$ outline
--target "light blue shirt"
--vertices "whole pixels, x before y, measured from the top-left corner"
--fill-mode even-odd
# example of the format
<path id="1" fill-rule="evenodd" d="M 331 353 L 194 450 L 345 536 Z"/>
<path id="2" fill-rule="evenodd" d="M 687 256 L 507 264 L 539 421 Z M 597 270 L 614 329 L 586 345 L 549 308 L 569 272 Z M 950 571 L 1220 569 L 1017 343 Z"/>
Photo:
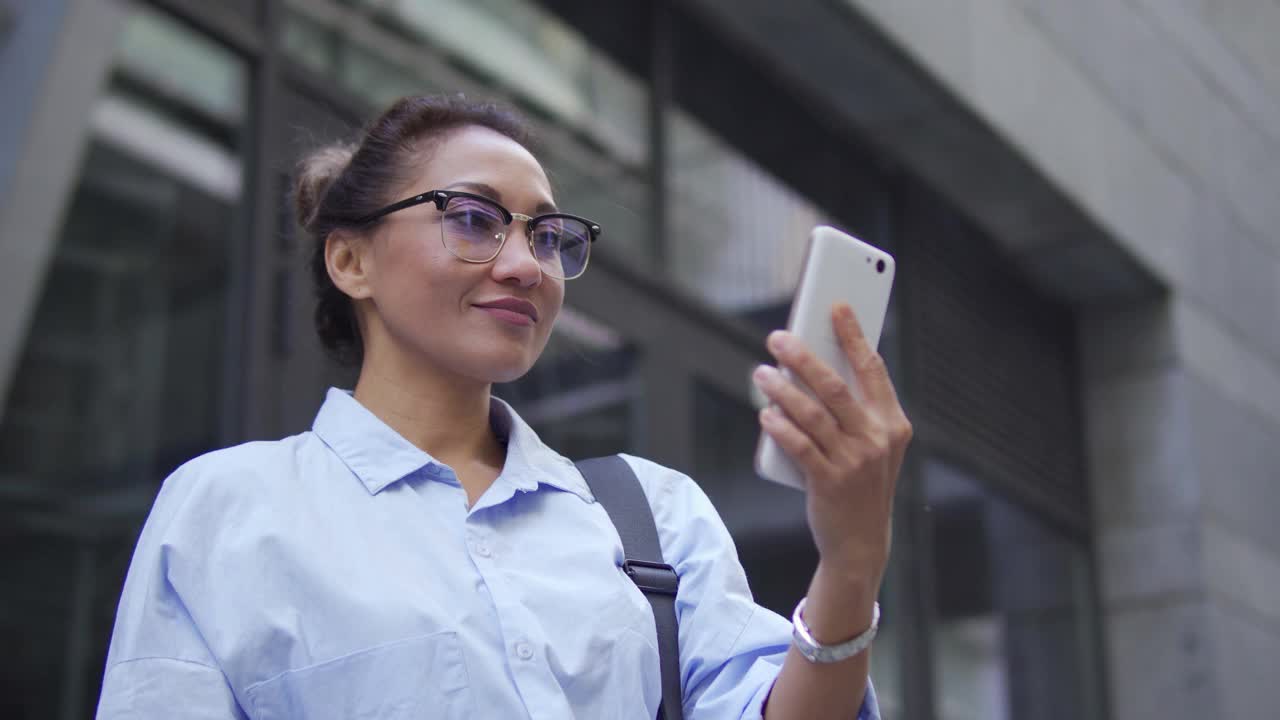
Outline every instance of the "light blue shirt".
<path id="1" fill-rule="evenodd" d="M 411 718 L 653 719 L 660 701 L 659 661 L 651 606 L 620 568 L 624 558 L 619 536 L 572 462 L 547 447 L 503 401 L 492 401 L 491 424 L 508 449 L 501 475 L 471 508 L 453 471 L 412 445 L 343 391 L 330 390 L 311 431 L 274 442 L 256 442 L 210 453 L 183 465 L 165 481 L 139 540 L 121 598 L 98 710 L 98 718 L 406 719 Z M 790 643 L 790 622 L 754 603 L 731 538 L 706 496 L 688 476 L 628 455 L 652 506 L 665 558 L 681 576 L 677 601 L 683 703 L 688 720 L 757 718 Z M 858 718 L 879 718 L 871 690 Z"/>

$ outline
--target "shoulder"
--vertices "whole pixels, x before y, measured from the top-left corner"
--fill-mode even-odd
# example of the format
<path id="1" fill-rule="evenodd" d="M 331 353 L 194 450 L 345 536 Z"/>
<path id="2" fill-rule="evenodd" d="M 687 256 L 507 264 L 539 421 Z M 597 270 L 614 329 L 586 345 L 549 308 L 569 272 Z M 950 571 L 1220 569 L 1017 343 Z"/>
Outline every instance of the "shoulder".
<path id="1" fill-rule="evenodd" d="M 142 615 L 149 598 L 167 598 L 174 590 L 175 577 L 206 565 L 228 537 L 246 535 L 246 530 L 261 525 L 260 519 L 271 511 L 263 506 L 280 504 L 263 498 L 275 494 L 271 487 L 280 483 L 308 442 L 308 433 L 276 441 L 253 442 L 214 451 L 195 457 L 174 470 L 163 482 L 150 509 L 136 544 L 120 607 L 130 606 L 134 622 Z"/>
<path id="2" fill-rule="evenodd" d="M 694 652 L 705 657 L 719 657 L 727 653 L 756 608 L 732 537 L 708 496 L 692 478 L 682 472 L 642 458 L 622 455 L 640 480 L 652 509 L 665 562 L 674 566 L 680 578 L 677 607 L 681 620 L 682 650 L 686 640 L 701 648 Z M 696 638 L 690 634 L 695 626 L 711 632 Z M 683 618 L 705 618 L 687 624 Z"/>
<path id="3" fill-rule="evenodd" d="M 275 441 L 257 441 L 212 451 L 193 458 L 175 469 L 164 481 L 153 505 L 148 522 L 159 529 L 173 523 L 177 518 L 187 516 L 210 521 L 285 489 L 301 476 L 310 458 L 323 445 L 312 433 L 308 432 Z"/>
<path id="4" fill-rule="evenodd" d="M 274 441 L 256 441 L 211 451 L 191 459 L 174 470 L 164 482 L 164 488 L 195 490 L 233 489 L 239 486 L 254 485 L 298 471 L 305 462 L 308 452 L 316 449 L 320 442 L 311 432 L 301 434 Z"/>
<path id="5" fill-rule="evenodd" d="M 311 430 L 276 440 L 252 441 L 207 452 L 188 460 L 173 473 L 199 473 L 216 474 L 226 471 L 249 471 L 256 468 L 277 467 L 296 459 L 299 455 L 323 446 L 323 442 Z"/>
<path id="6" fill-rule="evenodd" d="M 682 472 L 641 457 L 622 453 L 618 454 L 631 468 L 640 482 L 651 505 L 655 511 L 672 503 L 682 503 L 700 497 L 705 499 L 705 494 L 692 478 Z"/>
<path id="7" fill-rule="evenodd" d="M 663 549 L 670 563 L 675 559 L 692 556 L 712 545 L 721 546 L 732 552 L 733 543 L 718 512 L 702 488 L 688 475 L 650 460 L 622 453 L 622 458 L 626 461 L 638 478 L 651 507 Z"/>

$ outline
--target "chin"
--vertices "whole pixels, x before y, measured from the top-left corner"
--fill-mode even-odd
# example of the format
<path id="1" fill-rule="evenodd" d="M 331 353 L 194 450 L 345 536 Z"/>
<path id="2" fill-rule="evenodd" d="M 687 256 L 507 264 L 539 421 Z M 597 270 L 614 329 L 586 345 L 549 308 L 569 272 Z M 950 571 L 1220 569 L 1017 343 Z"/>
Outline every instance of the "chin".
<path id="1" fill-rule="evenodd" d="M 473 379 L 486 383 L 505 383 L 515 381 L 527 374 L 540 356 L 546 344 L 546 338 L 522 338 L 517 340 L 499 335 L 484 336 L 473 332 L 462 344 L 446 349 L 446 354 L 434 355 L 434 362 L 459 376 Z"/>
<path id="2" fill-rule="evenodd" d="M 531 345 L 522 343 L 507 345 L 500 343 L 480 348 L 466 364 L 475 374 L 483 377 L 487 382 L 496 383 L 512 382 L 526 375 L 532 368 L 540 356 L 546 343 L 544 338 L 541 342 L 535 342 Z"/>
<path id="3" fill-rule="evenodd" d="M 534 364 L 536 357 L 522 357 L 489 357 L 467 364 L 470 374 L 490 383 L 504 383 L 516 381 L 527 374 Z"/>
<path id="4" fill-rule="evenodd" d="M 511 372 L 495 373 L 489 379 L 489 383 L 497 384 L 513 382 L 521 378 L 528 373 L 530 367 L 524 367 Z"/>

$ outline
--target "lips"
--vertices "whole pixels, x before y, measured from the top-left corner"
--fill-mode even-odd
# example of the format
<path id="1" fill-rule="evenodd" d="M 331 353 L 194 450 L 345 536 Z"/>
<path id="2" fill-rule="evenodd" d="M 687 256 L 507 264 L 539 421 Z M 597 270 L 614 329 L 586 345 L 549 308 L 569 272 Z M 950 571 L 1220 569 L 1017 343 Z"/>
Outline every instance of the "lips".
<path id="1" fill-rule="evenodd" d="M 527 316 L 531 321 L 536 323 L 538 319 L 538 312 L 536 306 L 531 302 L 517 298 L 511 297 L 507 297 L 481 303 L 476 303 L 475 306 L 479 308 L 501 310 L 519 314 Z"/>

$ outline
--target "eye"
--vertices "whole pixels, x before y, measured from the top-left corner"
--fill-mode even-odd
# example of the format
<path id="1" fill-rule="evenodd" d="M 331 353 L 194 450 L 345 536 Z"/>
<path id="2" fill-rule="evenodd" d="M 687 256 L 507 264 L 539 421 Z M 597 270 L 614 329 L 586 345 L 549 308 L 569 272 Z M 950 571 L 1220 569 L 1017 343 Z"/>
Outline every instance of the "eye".
<path id="1" fill-rule="evenodd" d="M 571 228 L 567 228 L 560 236 L 560 247 L 561 251 L 567 253 L 579 251 L 583 245 L 589 242 L 588 234 L 585 230 L 578 232 Z"/>
<path id="2" fill-rule="evenodd" d="M 541 256 L 548 256 L 553 255 L 560 251 L 563 238 L 563 228 L 557 219 L 548 219 L 535 225 L 532 235 L 532 242 L 536 252 Z"/>
<path id="3" fill-rule="evenodd" d="M 444 214 L 444 221 L 451 231 L 481 234 L 500 233 L 504 225 L 503 219 L 499 211 L 494 207 L 484 202 L 467 198 L 454 198 L 450 202 Z"/>

